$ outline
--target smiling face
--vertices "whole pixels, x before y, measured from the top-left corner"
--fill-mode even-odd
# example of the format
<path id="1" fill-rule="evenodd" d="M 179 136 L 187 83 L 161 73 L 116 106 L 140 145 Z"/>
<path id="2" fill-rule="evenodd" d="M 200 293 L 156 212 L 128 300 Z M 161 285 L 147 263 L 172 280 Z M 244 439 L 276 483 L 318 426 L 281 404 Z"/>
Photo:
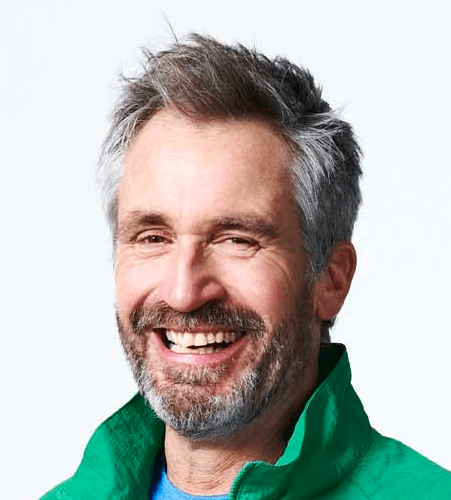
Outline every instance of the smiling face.
<path id="1" fill-rule="evenodd" d="M 309 295 L 305 287 L 305 263 L 300 224 L 292 198 L 286 169 L 288 148 L 269 125 L 255 120 L 193 123 L 171 110 L 162 110 L 150 119 L 134 141 L 125 159 L 124 175 L 119 189 L 118 234 L 115 263 L 118 322 L 122 341 L 141 389 L 158 415 L 171 427 L 193 438 L 223 435 L 247 425 L 261 413 L 298 407 L 315 381 L 319 333 L 313 326 Z"/>

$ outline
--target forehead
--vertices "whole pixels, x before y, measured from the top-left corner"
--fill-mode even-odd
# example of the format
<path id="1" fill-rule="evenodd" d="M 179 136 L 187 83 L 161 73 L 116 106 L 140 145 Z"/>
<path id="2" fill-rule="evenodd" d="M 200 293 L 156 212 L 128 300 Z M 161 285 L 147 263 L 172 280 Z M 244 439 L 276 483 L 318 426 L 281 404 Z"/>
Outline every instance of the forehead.
<path id="1" fill-rule="evenodd" d="M 157 211 L 163 213 L 173 211 L 175 216 L 213 211 L 212 216 L 226 214 L 232 210 L 242 212 L 275 210 L 276 199 L 291 198 L 287 174 L 288 148 L 285 142 L 269 124 L 256 120 L 235 120 L 195 123 L 173 110 L 163 110 L 154 115 L 141 130 L 130 147 L 124 162 L 124 173 L 119 190 L 119 215 L 131 210 Z"/>

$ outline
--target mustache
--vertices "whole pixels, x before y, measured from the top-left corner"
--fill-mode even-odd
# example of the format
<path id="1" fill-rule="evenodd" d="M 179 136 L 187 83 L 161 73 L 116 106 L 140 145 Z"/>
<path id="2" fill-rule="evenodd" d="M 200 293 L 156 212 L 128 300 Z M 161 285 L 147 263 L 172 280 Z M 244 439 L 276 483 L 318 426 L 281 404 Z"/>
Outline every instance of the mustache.
<path id="1" fill-rule="evenodd" d="M 212 301 L 195 310 L 186 313 L 178 311 L 172 308 L 164 302 L 158 302 L 150 306 L 145 307 L 142 305 L 136 308 L 132 313 L 130 317 L 130 323 L 135 334 L 141 334 L 150 328 L 156 329 L 160 328 L 171 329 L 177 329 L 187 331 L 192 331 L 199 327 L 209 327 L 224 328 L 234 330 L 250 332 L 262 332 L 266 330 L 266 326 L 261 316 L 254 311 L 249 309 L 227 305 L 222 301 Z"/>

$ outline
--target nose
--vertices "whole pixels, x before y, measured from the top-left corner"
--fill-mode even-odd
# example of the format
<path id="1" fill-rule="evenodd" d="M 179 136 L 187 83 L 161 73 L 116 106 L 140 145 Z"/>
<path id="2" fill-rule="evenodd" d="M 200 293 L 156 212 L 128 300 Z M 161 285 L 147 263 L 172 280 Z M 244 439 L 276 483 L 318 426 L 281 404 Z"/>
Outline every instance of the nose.
<path id="1" fill-rule="evenodd" d="M 212 259 L 207 257 L 202 247 L 187 243 L 179 243 L 167 263 L 167 269 L 160 285 L 159 299 L 165 302 L 174 309 L 180 312 L 190 312 L 199 308 L 208 302 L 224 298 L 226 293 L 224 288 L 220 281 L 216 268 Z"/>

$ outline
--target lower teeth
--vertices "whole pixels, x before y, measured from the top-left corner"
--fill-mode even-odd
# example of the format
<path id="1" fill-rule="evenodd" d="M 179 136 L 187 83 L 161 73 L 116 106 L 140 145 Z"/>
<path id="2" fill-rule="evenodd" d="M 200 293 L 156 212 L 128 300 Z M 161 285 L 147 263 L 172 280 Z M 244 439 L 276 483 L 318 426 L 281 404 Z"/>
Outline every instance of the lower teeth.
<path id="1" fill-rule="evenodd" d="M 178 344 L 172 343 L 174 342 L 169 342 L 168 348 L 174 352 L 188 354 L 209 354 L 215 352 L 221 351 L 231 344 L 224 345 L 224 343 L 220 344 L 205 346 L 197 347 L 193 346 L 189 347 L 185 347 Z"/>

